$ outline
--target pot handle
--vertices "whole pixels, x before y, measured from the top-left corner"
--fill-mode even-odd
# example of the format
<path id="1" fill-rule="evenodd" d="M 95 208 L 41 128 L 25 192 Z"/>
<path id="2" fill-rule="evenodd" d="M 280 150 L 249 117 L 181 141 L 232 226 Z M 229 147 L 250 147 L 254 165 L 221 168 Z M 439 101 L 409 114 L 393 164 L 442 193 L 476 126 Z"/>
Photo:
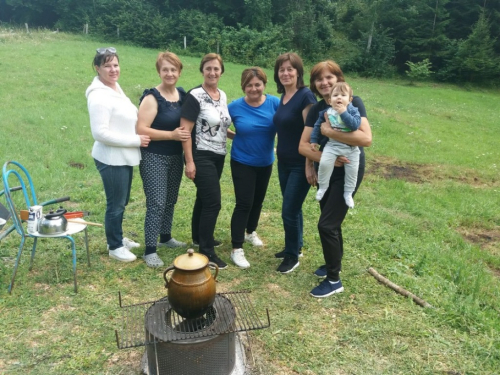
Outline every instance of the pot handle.
<path id="1" fill-rule="evenodd" d="M 172 265 L 170 266 L 165 270 L 163 275 L 165 282 L 165 288 L 168 288 L 169 280 L 167 278 L 167 273 L 175 269 L 176 268 Z"/>
<path id="2" fill-rule="evenodd" d="M 68 210 L 64 209 L 62 207 L 60 208 L 54 212 L 55 211 L 49 211 L 51 212 L 47 214 L 46 213 L 45 218 L 49 219 L 52 218 L 57 218 L 65 214 L 67 211 Z"/>
<path id="3" fill-rule="evenodd" d="M 219 268 L 217 264 L 212 262 L 209 262 L 209 266 L 212 266 L 209 268 L 215 268 L 215 274 L 213 275 L 214 281 L 217 281 L 217 278 L 216 280 L 219 270 Z"/>

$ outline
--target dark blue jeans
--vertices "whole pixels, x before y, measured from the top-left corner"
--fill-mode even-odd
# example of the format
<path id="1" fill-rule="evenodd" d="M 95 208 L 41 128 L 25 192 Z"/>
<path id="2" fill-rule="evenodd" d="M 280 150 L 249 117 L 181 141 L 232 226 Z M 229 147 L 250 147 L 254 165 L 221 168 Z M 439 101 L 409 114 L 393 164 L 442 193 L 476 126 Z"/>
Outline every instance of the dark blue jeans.
<path id="1" fill-rule="evenodd" d="M 208 151 L 203 151 L 193 150 L 193 157 L 196 168 L 196 173 L 194 181 L 197 188 L 195 205 L 194 205 L 192 217 L 192 235 L 193 241 L 199 242 L 199 249 L 200 253 L 209 254 L 214 254 L 214 232 L 217 220 L 221 207 L 221 190 L 219 181 L 223 171 L 225 155 L 221 155 Z"/>
<path id="2" fill-rule="evenodd" d="M 297 258 L 303 245 L 303 224 L 302 205 L 308 193 L 310 186 L 305 175 L 305 163 L 297 163 L 289 164 L 278 161 L 278 173 L 281 191 L 283 196 L 282 211 L 282 217 L 285 234 L 285 254 L 291 257 Z"/>
<path id="3" fill-rule="evenodd" d="M 102 179 L 106 196 L 105 232 L 110 251 L 122 247 L 123 234 L 122 225 L 125 208 L 129 200 L 133 174 L 133 166 L 113 166 L 102 163 L 94 159 L 96 167 L 100 174 Z"/>

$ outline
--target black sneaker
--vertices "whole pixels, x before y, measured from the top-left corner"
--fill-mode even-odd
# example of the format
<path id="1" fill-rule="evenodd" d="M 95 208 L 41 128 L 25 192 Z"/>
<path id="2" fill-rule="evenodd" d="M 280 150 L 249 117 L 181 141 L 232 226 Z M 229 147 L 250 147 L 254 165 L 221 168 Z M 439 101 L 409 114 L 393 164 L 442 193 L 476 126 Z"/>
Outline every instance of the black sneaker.
<path id="1" fill-rule="evenodd" d="M 210 262 L 217 264 L 217 265 L 219 268 L 220 269 L 225 269 L 227 268 L 227 264 L 222 260 L 214 253 L 209 255 L 209 254 L 201 254 L 206 255 Z M 215 268 L 213 267 L 212 267 L 209 263 L 210 268 Z"/>
<path id="2" fill-rule="evenodd" d="M 285 258 L 286 254 L 285 255 L 285 250 L 284 248 L 281 252 L 275 253 L 275 257 L 279 259 L 281 259 Z M 299 252 L 299 257 L 303 257 L 302 248 Z"/>
<path id="3" fill-rule="evenodd" d="M 300 263 L 299 264 L 298 258 L 291 257 L 289 256 L 285 256 L 285 258 L 277 269 L 277 271 L 283 274 L 286 274 L 291 272 L 296 268 L 298 267 Z"/>
<path id="4" fill-rule="evenodd" d="M 223 244 L 220 241 L 216 240 L 214 240 L 214 247 L 218 247 Z M 199 245 L 198 241 L 194 241 L 193 239 L 193 243 L 192 243 L 194 247 L 199 247 Z"/>

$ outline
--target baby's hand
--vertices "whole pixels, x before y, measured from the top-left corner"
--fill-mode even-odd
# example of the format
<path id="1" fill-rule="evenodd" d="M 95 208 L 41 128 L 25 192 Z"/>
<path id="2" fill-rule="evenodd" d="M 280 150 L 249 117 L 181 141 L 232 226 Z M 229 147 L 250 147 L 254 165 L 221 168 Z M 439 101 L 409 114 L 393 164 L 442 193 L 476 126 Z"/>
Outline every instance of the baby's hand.
<path id="1" fill-rule="evenodd" d="M 320 147 L 319 144 L 315 143 L 311 143 L 311 149 L 312 151 L 316 151 L 319 150 Z"/>
<path id="2" fill-rule="evenodd" d="M 342 114 L 343 113 L 347 110 L 347 106 L 342 103 L 340 100 L 333 103 L 332 102 L 332 106 L 338 114 Z"/>

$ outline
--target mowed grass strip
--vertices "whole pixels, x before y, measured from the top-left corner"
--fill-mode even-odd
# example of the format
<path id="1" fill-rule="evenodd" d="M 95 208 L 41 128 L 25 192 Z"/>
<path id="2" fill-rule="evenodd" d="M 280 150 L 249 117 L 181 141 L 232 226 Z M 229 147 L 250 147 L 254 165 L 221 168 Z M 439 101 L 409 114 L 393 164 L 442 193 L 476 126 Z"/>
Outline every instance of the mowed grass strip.
<path id="1" fill-rule="evenodd" d="M 497 91 L 432 84 L 409 86 L 407 82 L 363 79 L 348 75 L 346 79 L 365 102 L 374 134 L 373 146 L 367 149 L 367 174 L 356 199 L 356 209 L 349 211 L 343 228 L 345 253 L 342 276 L 346 292 L 318 301 L 307 294 L 319 281 L 311 274 L 322 262 L 321 247 L 316 227 L 319 211 L 312 188 L 304 206 L 305 246 L 299 269 L 287 276 L 274 272 L 279 262 L 273 255 L 283 248 L 280 191 L 275 167 L 258 230 L 266 245 L 262 248 L 244 247 L 251 267 L 245 271 L 232 266 L 219 273 L 218 291 L 250 289 L 257 311 L 270 311 L 271 328 L 250 333 L 252 374 L 497 374 L 500 361 L 500 224 L 498 167 L 500 133 Z M 14 233 L 0 243 L 0 374 L 138 374 L 143 348 L 118 350 L 113 331 L 123 323 L 116 293 L 121 290 L 125 304 L 137 303 L 166 296 L 161 270 L 148 269 L 141 260 L 127 265 L 109 259 L 103 229 L 89 228 L 92 267 L 87 268 L 82 236 L 77 234 L 79 294 L 73 292 L 70 248 L 61 240 L 40 240 L 33 271 L 27 271 L 32 241 L 27 240 L 12 296 L 7 291 L 20 238 Z M 114 45 L 120 54 L 122 88 L 135 104 L 145 88 L 154 87 L 159 81 L 154 65 L 158 52 L 112 41 L 41 31 L 26 35 L 20 31 L 12 35 L 7 31 L 0 31 L 1 108 L 1 161 L 18 160 L 30 170 L 41 201 L 70 194 L 71 202 L 63 203 L 67 209 L 91 211 L 90 221 L 104 222 L 105 198 L 100 178 L 90 154 L 93 145 L 84 93 L 94 75 L 90 64 L 96 47 Z M 230 264 L 230 219 L 235 202 L 228 156 L 222 179 L 223 201 L 215 236 L 224 242 L 217 253 Z M 143 243 L 145 200 L 137 169 L 124 223 L 125 235 Z M 194 184 L 184 177 L 175 215 L 173 235 L 180 240 L 190 242 L 190 218 L 195 192 Z M 426 310 L 383 286 L 365 271 L 369 266 L 430 303 L 435 308 Z M 241 96 L 240 75 L 245 66 L 228 63 L 219 85 L 231 100 Z M 198 58 L 182 57 L 184 68 L 179 84 L 187 89 L 202 83 Z M 186 250 L 160 249 L 159 254 L 167 265 Z M 268 93 L 277 94 L 272 71 L 268 71 Z"/>

